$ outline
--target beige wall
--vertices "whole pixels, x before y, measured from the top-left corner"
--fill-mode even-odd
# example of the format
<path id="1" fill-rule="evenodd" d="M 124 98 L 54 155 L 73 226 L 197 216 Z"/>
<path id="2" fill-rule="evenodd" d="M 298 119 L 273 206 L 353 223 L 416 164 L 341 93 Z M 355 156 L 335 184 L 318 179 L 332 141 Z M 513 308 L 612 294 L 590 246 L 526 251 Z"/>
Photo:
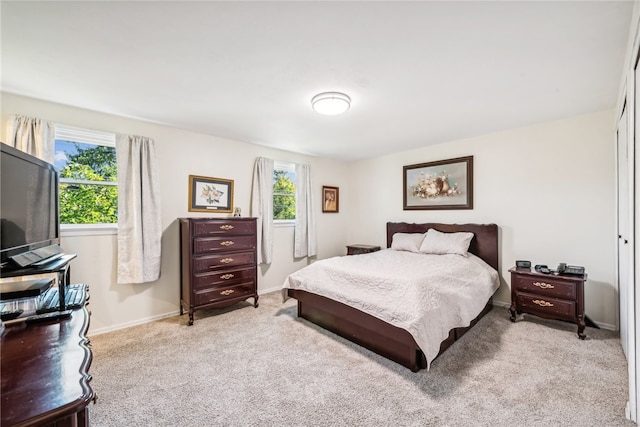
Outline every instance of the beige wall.
<path id="1" fill-rule="evenodd" d="M 156 282 L 145 284 L 121 285 L 116 283 L 116 235 L 71 236 L 63 234 L 61 245 L 66 252 L 79 254 L 71 265 L 71 280 L 76 283 L 87 283 L 90 287 L 91 329 L 93 333 L 135 324 L 177 312 L 179 308 L 179 275 L 178 228 L 176 218 L 190 216 L 207 216 L 208 214 L 187 211 L 188 174 L 234 179 L 235 190 L 234 205 L 240 207 L 246 217 L 249 213 L 249 208 L 253 166 L 256 157 L 263 156 L 279 160 L 310 164 L 315 188 L 319 258 L 344 254 L 347 234 L 346 220 L 348 209 L 348 165 L 341 162 L 291 153 L 205 135 L 169 127 L 65 106 L 10 94 L 2 93 L 2 136 L 6 135 L 6 123 L 9 114 L 20 114 L 43 118 L 62 124 L 96 130 L 143 135 L 152 138 L 156 141 L 161 173 L 162 221 L 163 225 L 161 278 Z M 274 233 L 274 261 L 269 267 L 260 266 L 259 293 L 278 289 L 288 274 L 306 265 L 307 259 L 293 260 L 293 227 L 278 227 Z M 340 214 L 322 214 L 320 200 L 322 185 L 338 186 L 341 190 Z M 209 214 L 220 217 L 228 214 Z"/>
<path id="2" fill-rule="evenodd" d="M 588 273 L 585 302 L 587 315 L 597 322 L 613 328 L 617 323 L 617 291 L 615 287 L 615 173 L 613 131 L 613 110 L 492 134 L 403 152 L 358 162 L 351 166 L 351 208 L 349 214 L 349 241 L 385 245 L 385 222 L 390 221 L 463 223 L 496 223 L 500 228 L 500 256 L 502 285 L 496 296 L 497 301 L 506 304 L 510 301 L 510 278 L 508 270 L 519 259 L 529 260 L 534 264 L 546 264 L 553 268 L 560 262 L 585 266 Z M 474 155 L 474 210 L 402 211 L 402 167 L 407 165 L 464 156 Z"/>
<path id="3" fill-rule="evenodd" d="M 495 298 L 498 303 L 510 302 L 508 270 L 518 258 L 555 267 L 559 261 L 586 266 L 589 276 L 586 286 L 586 313 L 607 328 L 617 325 L 617 291 L 615 287 L 615 176 L 614 172 L 613 111 L 607 111 L 403 152 L 348 164 L 331 160 L 300 155 L 125 118 L 78 109 L 8 94 L 2 94 L 2 131 L 4 136 L 7 114 L 22 114 L 44 118 L 68 125 L 100 130 L 143 135 L 156 139 L 161 168 L 163 235 L 162 277 L 158 282 L 140 285 L 119 285 L 115 283 L 115 235 L 63 237 L 62 248 L 79 256 L 72 264 L 72 281 L 88 283 L 91 289 L 92 331 L 97 332 L 135 324 L 177 312 L 179 300 L 178 217 L 204 215 L 187 212 L 187 176 L 191 174 L 235 179 L 235 204 L 248 213 L 253 162 L 257 156 L 310 164 L 317 193 L 319 259 L 344 254 L 347 243 L 385 244 L 385 225 L 387 221 L 496 223 L 500 226 L 501 268 L 502 285 Z M 474 155 L 474 210 L 402 211 L 402 167 L 406 165 L 463 156 Z M 287 274 L 305 265 L 307 260 L 293 260 L 293 228 L 275 228 L 274 263 L 269 267 L 262 266 L 258 291 L 263 292 L 279 288 Z M 321 185 L 340 186 L 340 214 L 322 214 L 319 197 Z"/>

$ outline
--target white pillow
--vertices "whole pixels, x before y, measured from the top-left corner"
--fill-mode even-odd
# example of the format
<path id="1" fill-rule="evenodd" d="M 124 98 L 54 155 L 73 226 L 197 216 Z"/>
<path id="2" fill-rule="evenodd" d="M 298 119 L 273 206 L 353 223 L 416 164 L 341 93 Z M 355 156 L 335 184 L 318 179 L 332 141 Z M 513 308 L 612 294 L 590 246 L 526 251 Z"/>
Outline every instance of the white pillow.
<path id="1" fill-rule="evenodd" d="M 469 232 L 445 233 L 440 232 L 434 229 L 429 229 L 420 247 L 420 252 L 431 254 L 455 254 L 467 256 L 469 246 L 474 234 Z"/>
<path id="2" fill-rule="evenodd" d="M 396 233 L 393 235 L 391 249 L 398 250 L 408 251 L 413 252 L 420 252 L 420 247 L 426 234 L 420 233 Z"/>

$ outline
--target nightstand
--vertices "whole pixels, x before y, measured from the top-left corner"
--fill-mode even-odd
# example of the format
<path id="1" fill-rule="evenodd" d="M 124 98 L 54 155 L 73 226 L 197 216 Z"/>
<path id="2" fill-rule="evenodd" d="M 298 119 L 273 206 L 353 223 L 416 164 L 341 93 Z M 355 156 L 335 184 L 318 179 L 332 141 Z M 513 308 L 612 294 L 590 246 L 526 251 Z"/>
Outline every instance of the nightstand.
<path id="1" fill-rule="evenodd" d="M 518 268 L 514 267 L 509 270 L 511 274 L 511 292 L 510 321 L 515 322 L 517 313 L 529 313 L 543 318 L 575 322 L 578 327 L 578 338 L 585 339 L 584 331 L 585 327 L 584 300 L 584 283 L 587 279 L 587 275 L 581 276 L 576 276 L 549 274 L 544 274 L 525 268 Z"/>
<path id="2" fill-rule="evenodd" d="M 382 248 L 380 246 L 370 245 L 356 244 L 354 245 L 348 245 L 347 248 L 347 255 L 354 255 L 370 253 L 373 252 L 378 251 Z"/>

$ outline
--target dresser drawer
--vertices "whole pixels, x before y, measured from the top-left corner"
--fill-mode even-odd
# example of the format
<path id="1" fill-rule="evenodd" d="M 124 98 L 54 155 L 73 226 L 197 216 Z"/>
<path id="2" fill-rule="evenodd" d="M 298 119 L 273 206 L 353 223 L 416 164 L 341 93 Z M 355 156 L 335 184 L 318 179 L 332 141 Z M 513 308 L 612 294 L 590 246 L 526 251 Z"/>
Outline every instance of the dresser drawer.
<path id="1" fill-rule="evenodd" d="M 546 313 L 548 317 L 559 318 L 569 320 L 574 320 L 576 317 L 576 305 L 575 301 L 570 301 L 546 297 L 539 295 L 517 292 L 516 297 L 517 303 L 524 311 L 539 315 L 543 318 Z"/>
<path id="2" fill-rule="evenodd" d="M 522 291 L 545 296 L 574 300 L 576 296 L 577 283 L 569 281 L 555 280 L 551 275 L 549 278 L 543 277 L 537 277 L 514 275 L 512 278 L 512 285 L 516 291 Z"/>
<path id="3" fill-rule="evenodd" d="M 209 253 L 219 251 L 253 250 L 256 245 L 255 236 L 217 236 L 219 237 L 199 238 L 194 238 L 194 254 L 198 254 Z"/>
<path id="4" fill-rule="evenodd" d="M 255 281 L 255 267 L 249 267 L 249 268 L 230 270 L 225 269 L 225 270 L 219 272 L 194 275 L 193 286 L 198 289 L 208 288 L 227 287 L 242 282 Z"/>
<path id="5" fill-rule="evenodd" d="M 255 252 L 238 252 L 236 253 L 219 254 L 208 256 L 202 256 L 194 257 L 193 261 L 194 269 L 194 273 L 200 273 L 216 269 L 240 266 L 249 264 L 254 265 L 256 261 Z"/>
<path id="6" fill-rule="evenodd" d="M 223 301 L 227 299 L 234 299 L 240 297 L 247 297 L 255 295 L 255 282 L 250 282 L 221 288 L 217 288 L 214 290 L 210 290 L 195 292 L 194 298 L 196 305 L 201 305 L 210 304 Z"/>
<path id="7" fill-rule="evenodd" d="M 204 221 L 194 221 L 193 226 L 193 236 L 207 236 L 223 234 L 254 234 L 256 231 L 256 225 L 255 221 L 212 220 L 208 220 Z"/>

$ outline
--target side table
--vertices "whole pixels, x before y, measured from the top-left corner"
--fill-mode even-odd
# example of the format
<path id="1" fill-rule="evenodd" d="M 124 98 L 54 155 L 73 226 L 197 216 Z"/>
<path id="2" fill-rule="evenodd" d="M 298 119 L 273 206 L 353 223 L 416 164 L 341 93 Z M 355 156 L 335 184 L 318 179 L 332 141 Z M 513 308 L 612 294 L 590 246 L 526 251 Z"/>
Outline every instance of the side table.
<path id="1" fill-rule="evenodd" d="M 353 245 L 348 245 L 346 246 L 347 250 L 347 255 L 354 255 L 370 253 L 373 252 L 378 251 L 382 248 L 379 246 L 373 245 L 355 244 Z"/>
<path id="2" fill-rule="evenodd" d="M 587 279 L 587 275 L 577 276 L 550 274 L 545 274 L 525 268 L 518 268 L 514 267 L 509 270 L 511 274 L 511 294 L 510 321 L 515 322 L 517 313 L 528 313 L 543 318 L 575 322 L 578 328 L 577 332 L 580 339 L 585 339 L 584 329 L 587 321 L 591 327 L 592 322 L 586 316 L 584 312 L 584 284 Z"/>

